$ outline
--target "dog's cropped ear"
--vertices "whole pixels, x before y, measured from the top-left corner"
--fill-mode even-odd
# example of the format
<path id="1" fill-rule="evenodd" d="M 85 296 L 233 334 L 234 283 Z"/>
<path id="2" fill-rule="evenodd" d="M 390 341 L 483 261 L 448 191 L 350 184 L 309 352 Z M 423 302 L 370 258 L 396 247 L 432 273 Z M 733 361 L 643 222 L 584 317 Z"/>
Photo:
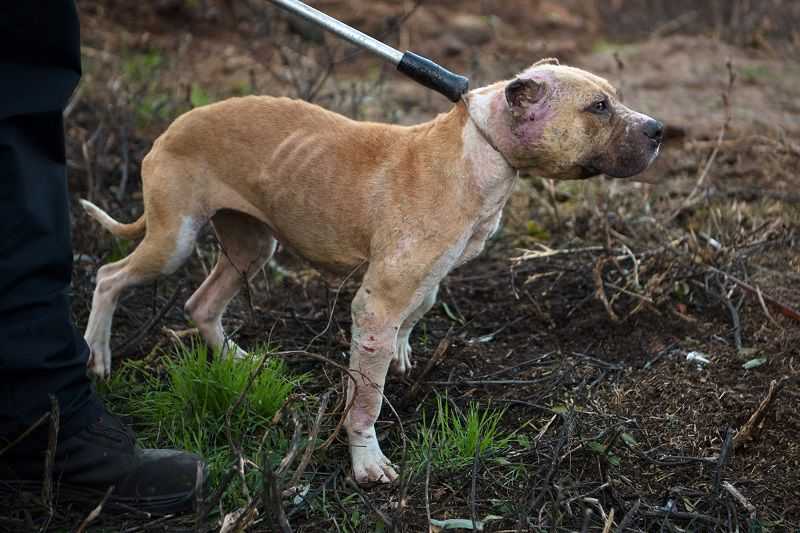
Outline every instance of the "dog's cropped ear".
<path id="1" fill-rule="evenodd" d="M 505 97 L 510 110 L 515 114 L 523 112 L 524 108 L 539 101 L 544 97 L 545 91 L 545 87 L 544 83 L 529 79 L 517 78 L 508 83 L 505 89 Z"/>
<path id="2" fill-rule="evenodd" d="M 539 60 L 533 64 L 533 68 L 534 67 L 547 64 L 559 66 L 560 64 L 558 59 L 556 58 L 551 57 L 549 58 L 544 58 Z"/>

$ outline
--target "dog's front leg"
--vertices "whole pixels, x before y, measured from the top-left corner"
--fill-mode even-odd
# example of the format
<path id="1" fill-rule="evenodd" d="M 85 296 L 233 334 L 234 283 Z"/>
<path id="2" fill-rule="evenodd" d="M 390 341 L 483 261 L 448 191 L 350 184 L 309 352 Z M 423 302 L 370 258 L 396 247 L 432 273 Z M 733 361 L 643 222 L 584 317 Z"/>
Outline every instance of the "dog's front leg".
<path id="1" fill-rule="evenodd" d="M 387 297 L 374 289 L 366 280 L 352 302 L 353 326 L 350 361 L 351 379 L 348 383 L 348 402 L 350 406 L 345 423 L 349 440 L 354 478 L 358 483 L 379 482 L 390 482 L 397 478 L 397 473 L 390 462 L 382 452 L 378 443 L 374 425 L 381 410 L 384 384 L 389 365 L 395 354 L 398 331 L 409 309 L 419 302 Z"/>
<path id="2" fill-rule="evenodd" d="M 419 321 L 435 304 L 438 291 L 438 285 L 431 289 L 427 294 L 420 305 L 405 319 L 399 330 L 397 338 L 397 349 L 390 366 L 392 373 L 396 376 L 403 376 L 411 372 L 411 358 L 412 350 L 410 344 L 410 336 L 415 326 Z"/>

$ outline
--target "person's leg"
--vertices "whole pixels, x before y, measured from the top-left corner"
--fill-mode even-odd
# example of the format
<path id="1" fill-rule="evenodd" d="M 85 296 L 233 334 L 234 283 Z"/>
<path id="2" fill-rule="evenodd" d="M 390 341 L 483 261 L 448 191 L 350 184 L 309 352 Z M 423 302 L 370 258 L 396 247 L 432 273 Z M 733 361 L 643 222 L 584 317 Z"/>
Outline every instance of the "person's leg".
<path id="1" fill-rule="evenodd" d="M 73 0 L 28 0 L 0 3 L 0 225 L 0 502 L 17 501 L 20 491 L 36 494 L 42 482 L 48 425 L 21 440 L 19 436 L 50 409 L 50 395 L 57 399 L 60 409 L 60 429 L 53 469 L 59 502 L 95 504 L 110 485 L 115 487 L 105 509 L 121 504 L 156 513 L 175 513 L 191 508 L 197 486 L 203 481 L 203 460 L 193 454 L 171 450 L 144 450 L 137 447 L 132 433 L 100 404 L 86 375 L 88 348 L 72 324 L 68 294 L 72 257 L 66 180 L 62 110 L 80 76 L 80 58 L 78 20 Z"/>
<path id="2" fill-rule="evenodd" d="M 50 409 L 49 394 L 56 395 L 61 411 L 61 436 L 67 438 L 86 426 L 100 414 L 100 407 L 94 396 L 86 374 L 87 346 L 71 323 L 69 292 L 72 258 L 66 178 L 62 110 L 80 76 L 79 36 L 77 14 L 71 1 L 12 2 L 0 8 L 0 110 L 0 297 L 0 437 L 19 434 Z"/>

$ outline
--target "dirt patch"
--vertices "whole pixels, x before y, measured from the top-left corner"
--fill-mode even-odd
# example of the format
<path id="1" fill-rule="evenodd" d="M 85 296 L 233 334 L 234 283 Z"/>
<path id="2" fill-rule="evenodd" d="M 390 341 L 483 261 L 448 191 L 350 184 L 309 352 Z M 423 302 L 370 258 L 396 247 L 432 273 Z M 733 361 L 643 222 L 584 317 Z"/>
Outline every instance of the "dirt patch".
<path id="1" fill-rule="evenodd" d="M 725 63 L 730 62 L 737 81 L 731 95 L 733 118 L 731 125 L 732 136 L 780 133 L 791 136 L 800 130 L 800 105 L 797 101 L 795 88 L 800 78 L 800 66 L 758 50 L 739 48 L 711 38 L 681 35 L 643 41 L 625 45 L 599 44 L 596 52 L 576 59 L 577 64 L 590 68 L 613 80 L 629 104 L 662 117 L 668 126 L 692 139 L 713 138 L 724 120 L 724 108 L 721 95 L 725 92 L 729 76 Z"/>

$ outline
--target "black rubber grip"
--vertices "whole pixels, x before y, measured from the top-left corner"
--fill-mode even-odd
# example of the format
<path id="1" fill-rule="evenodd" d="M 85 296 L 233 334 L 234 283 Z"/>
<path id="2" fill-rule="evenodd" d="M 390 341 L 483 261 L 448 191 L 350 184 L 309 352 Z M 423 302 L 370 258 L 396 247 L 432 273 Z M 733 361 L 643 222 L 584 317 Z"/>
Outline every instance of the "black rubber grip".
<path id="1" fill-rule="evenodd" d="M 406 50 L 397 66 L 397 70 L 424 86 L 439 92 L 453 102 L 457 102 L 463 94 L 467 92 L 469 87 L 469 79 L 451 72 L 428 59 Z"/>

